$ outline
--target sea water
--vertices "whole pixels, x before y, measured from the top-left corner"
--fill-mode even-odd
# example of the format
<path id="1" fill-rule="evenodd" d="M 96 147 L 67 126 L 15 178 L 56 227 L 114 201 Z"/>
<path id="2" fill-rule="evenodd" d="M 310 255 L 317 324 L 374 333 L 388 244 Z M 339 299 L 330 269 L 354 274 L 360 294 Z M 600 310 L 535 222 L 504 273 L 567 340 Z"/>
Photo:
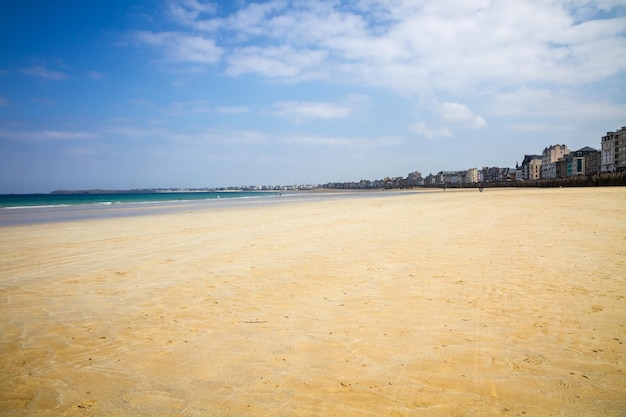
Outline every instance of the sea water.
<path id="1" fill-rule="evenodd" d="M 196 208 L 222 207 L 234 204 L 260 200 L 275 199 L 286 195 L 278 192 L 266 192 L 234 191 L 232 192 L 149 192 L 107 193 L 97 194 L 93 193 L 67 194 L 34 194 L 0 195 L 0 226 L 5 225 L 36 224 L 41 223 L 136 215 L 177 211 Z"/>
<path id="2" fill-rule="evenodd" d="M 0 208 L 48 207 L 57 206 L 101 204 L 126 204 L 139 203 L 208 200 L 226 198 L 256 198 L 279 194 L 275 192 L 260 192 L 237 191 L 233 192 L 139 192 L 109 193 L 88 193 L 22 194 L 0 195 Z"/>

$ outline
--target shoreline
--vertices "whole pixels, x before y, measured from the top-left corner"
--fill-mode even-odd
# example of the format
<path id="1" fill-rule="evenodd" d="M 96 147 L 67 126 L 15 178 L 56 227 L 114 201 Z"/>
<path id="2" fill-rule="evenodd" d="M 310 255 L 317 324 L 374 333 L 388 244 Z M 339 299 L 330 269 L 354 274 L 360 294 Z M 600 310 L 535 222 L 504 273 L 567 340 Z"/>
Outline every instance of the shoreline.
<path id="1" fill-rule="evenodd" d="M 626 332 L 625 284 L 626 188 L 565 189 L 449 191 L 293 200 L 304 204 L 241 205 L 223 210 L 196 210 L 128 217 L 3 227 L 0 236 L 0 333 L 0 372 L 6 376 L 0 386 L 0 414 L 165 416 L 170 415 L 397 415 L 418 416 L 477 415 L 620 415 L 626 407 L 624 368 Z"/>
<path id="2" fill-rule="evenodd" d="M 182 213 L 195 211 L 218 210 L 248 206 L 259 206 L 300 202 L 309 202 L 315 200 L 346 198 L 356 198 L 372 196 L 386 196 L 382 194 L 365 191 L 350 191 L 324 192 L 303 191 L 299 192 L 269 193 L 263 196 L 255 196 L 239 198 L 216 198 L 197 200 L 141 201 L 114 203 L 110 202 L 78 204 L 61 204 L 38 206 L 0 207 L 0 228 L 11 226 L 92 220 L 110 218 L 117 218 Z M 417 193 L 420 191 L 401 191 L 405 193 Z"/>

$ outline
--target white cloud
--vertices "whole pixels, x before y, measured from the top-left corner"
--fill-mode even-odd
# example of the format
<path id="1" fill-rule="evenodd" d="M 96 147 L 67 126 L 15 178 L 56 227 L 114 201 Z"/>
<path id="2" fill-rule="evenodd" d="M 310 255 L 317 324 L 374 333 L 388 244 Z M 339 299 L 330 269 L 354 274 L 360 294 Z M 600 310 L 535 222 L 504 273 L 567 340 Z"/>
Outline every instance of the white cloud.
<path id="1" fill-rule="evenodd" d="M 478 129 L 486 126 L 486 121 L 480 116 L 474 113 L 466 106 L 462 104 L 454 102 L 446 102 L 442 103 L 430 103 L 422 104 L 423 109 L 419 110 L 419 114 L 423 116 L 425 109 L 432 113 L 431 122 L 421 120 L 410 125 L 409 130 L 418 135 L 430 139 L 453 136 L 453 131 L 450 129 Z"/>
<path id="2" fill-rule="evenodd" d="M 340 137 L 324 136 L 302 135 L 297 135 L 295 136 L 290 136 L 283 139 L 284 144 L 289 145 L 296 145 L 319 146 L 333 146 L 350 147 L 354 145 L 354 139 L 350 138 Z"/>
<path id="3" fill-rule="evenodd" d="M 178 144 L 182 144 L 198 146 L 208 145 L 213 146 L 221 146 L 225 147 L 242 145 L 247 146 L 265 146 L 271 142 L 267 134 L 254 130 L 243 130 L 229 129 L 225 130 L 219 129 L 211 129 L 203 131 L 186 133 L 175 132 L 166 136 Z M 215 150 L 211 148 L 211 153 Z"/>
<path id="4" fill-rule="evenodd" d="M 171 0 L 167 2 L 168 10 L 172 18 L 177 21 L 188 25 L 192 25 L 194 21 L 204 14 L 212 14 L 216 12 L 217 8 L 214 3 L 207 3 L 196 0 L 189 0 L 173 1 Z"/>
<path id="5" fill-rule="evenodd" d="M 98 134 L 91 132 L 81 131 L 59 130 L 20 131 L 0 130 L 0 137 L 8 139 L 19 140 L 53 141 L 65 141 L 88 140 L 94 140 L 99 138 Z"/>
<path id="6" fill-rule="evenodd" d="M 176 148 L 185 149 L 191 149 L 196 153 L 204 146 L 212 146 L 267 145 L 270 141 L 269 137 L 266 133 L 250 129 L 205 129 L 194 131 L 188 131 L 163 127 L 153 127 L 134 124 L 130 122 L 123 125 L 117 125 L 111 126 L 105 129 L 106 133 L 118 138 L 139 139 L 149 139 L 156 142 L 174 144 Z M 212 148 L 206 148 L 202 151 L 208 150 L 212 152 Z"/>
<path id="7" fill-rule="evenodd" d="M 282 79 L 295 81 L 300 80 L 322 78 L 322 73 L 320 68 L 327 58 L 327 52 L 315 50 L 297 50 L 289 46 L 267 47 L 250 46 L 236 49 L 226 58 L 227 62 L 226 75 L 237 76 L 248 73 L 256 73 L 271 79 Z"/>
<path id="8" fill-rule="evenodd" d="M 355 147 L 360 150 L 395 147 L 403 143 L 403 138 L 391 136 L 345 136 L 299 133 L 285 132 L 271 135 L 262 131 L 251 129 L 206 129 L 195 131 L 184 132 L 161 128 L 147 127 L 130 124 L 110 127 L 105 132 L 119 138 L 140 139 L 148 138 L 160 142 L 170 142 L 183 149 L 189 149 L 202 150 L 209 153 L 223 151 L 228 148 L 241 146 L 261 148 L 276 145 L 280 146 L 283 150 L 287 147 L 303 146 L 324 147 Z"/>
<path id="9" fill-rule="evenodd" d="M 223 58 L 227 75 L 235 77 L 249 72 L 275 80 L 295 81 L 324 78 L 340 82 L 363 83 L 402 92 L 418 92 L 427 89 L 451 91 L 461 88 L 477 88 L 486 83 L 516 84 L 549 82 L 575 84 L 597 81 L 626 70 L 626 46 L 623 29 L 626 25 L 624 18 L 595 18 L 597 11 L 608 11 L 624 5 L 623 1 L 554 0 L 545 2 L 496 2 L 484 0 L 457 0 L 442 2 L 419 0 L 404 1 L 372 0 L 351 3 L 284 0 L 245 4 L 232 14 L 220 17 L 211 17 L 217 11 L 212 4 L 195 1 L 172 1 L 168 2 L 171 18 L 193 30 L 194 34 L 178 34 L 176 40 L 188 38 L 189 42 L 163 40 L 158 37 L 172 38 L 172 32 L 143 34 L 145 43 L 163 47 L 165 55 L 189 62 L 215 62 Z M 184 49 L 192 38 L 208 45 L 210 60 L 183 58 L 195 55 Z"/>
<path id="10" fill-rule="evenodd" d="M 162 128 L 147 127 L 143 126 L 125 125 L 127 126 L 115 126 L 107 128 L 106 132 L 115 136 L 133 138 L 137 139 L 142 138 L 163 138 L 172 132 Z"/>
<path id="11" fill-rule="evenodd" d="M 473 113 L 469 108 L 462 104 L 451 102 L 441 103 L 440 107 L 441 117 L 444 122 L 450 123 L 464 127 L 475 128 L 480 128 L 486 125 L 485 120 L 480 116 Z"/>
<path id="12" fill-rule="evenodd" d="M 334 119 L 340 119 L 348 117 L 351 113 L 351 109 L 347 107 L 342 106 L 331 103 L 323 102 L 293 101 L 284 101 L 274 103 L 273 108 L 274 106 L 273 114 L 282 117 L 286 117 L 298 119 L 309 118 Z"/>
<path id="13" fill-rule="evenodd" d="M 177 117 L 198 114 L 220 113 L 221 114 L 241 114 L 250 112 L 250 108 L 243 106 L 212 106 L 209 100 L 190 100 L 192 101 L 180 102 L 172 102 L 164 112 L 168 115 Z"/>
<path id="14" fill-rule="evenodd" d="M 196 20 L 190 24 L 197 29 L 210 31 L 219 29 L 231 31 L 239 34 L 239 39 L 252 35 L 258 35 L 266 33 L 265 24 L 269 17 L 285 9 L 289 3 L 282 0 L 275 0 L 262 3 L 248 3 L 231 15 L 225 18 L 221 18 L 205 20 Z"/>
<path id="15" fill-rule="evenodd" d="M 136 43 L 153 47 L 162 50 L 165 56 L 168 61 L 205 64 L 212 64 L 218 62 L 223 52 L 222 48 L 216 45 L 213 39 L 209 39 L 199 35 L 193 35 L 177 32 L 158 32 L 140 31 L 133 34 L 133 39 Z"/>
<path id="16" fill-rule="evenodd" d="M 47 80 L 62 80 L 68 78 L 68 75 L 64 73 L 59 71 L 49 70 L 42 66 L 34 66 L 32 67 L 21 68 L 20 72 L 26 75 L 32 76 Z"/>
<path id="17" fill-rule="evenodd" d="M 410 125 L 409 130 L 417 135 L 422 136 L 428 139 L 435 139 L 441 137 L 448 137 L 453 136 L 451 132 L 448 128 L 444 127 L 431 127 L 427 123 L 423 121 L 419 121 Z"/>

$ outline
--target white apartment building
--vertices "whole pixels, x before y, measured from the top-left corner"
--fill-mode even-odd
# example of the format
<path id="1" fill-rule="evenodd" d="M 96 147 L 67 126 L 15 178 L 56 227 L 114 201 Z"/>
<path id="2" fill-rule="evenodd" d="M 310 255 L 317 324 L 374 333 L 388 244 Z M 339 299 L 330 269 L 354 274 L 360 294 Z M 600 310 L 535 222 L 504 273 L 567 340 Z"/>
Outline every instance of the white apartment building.
<path id="1" fill-rule="evenodd" d="M 601 172 L 615 172 L 615 132 L 607 132 L 607 134 L 601 138 Z"/>
<path id="2" fill-rule="evenodd" d="M 570 153 L 570 151 L 566 145 L 560 145 L 558 144 L 545 148 L 542 153 L 541 178 L 550 179 L 557 178 L 556 167 L 556 162 L 564 157 Z"/>
<path id="3" fill-rule="evenodd" d="M 472 168 L 467 171 L 467 172 L 465 176 L 465 182 L 468 183 L 478 183 L 479 181 L 479 173 L 477 168 Z"/>

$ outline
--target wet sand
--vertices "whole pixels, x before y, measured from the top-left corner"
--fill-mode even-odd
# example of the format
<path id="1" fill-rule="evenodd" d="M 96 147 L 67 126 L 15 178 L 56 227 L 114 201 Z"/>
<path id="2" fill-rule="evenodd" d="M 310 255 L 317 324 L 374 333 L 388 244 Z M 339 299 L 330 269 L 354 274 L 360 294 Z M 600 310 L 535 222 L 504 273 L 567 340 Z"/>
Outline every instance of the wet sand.
<path id="1" fill-rule="evenodd" d="M 526 416 L 625 415 L 626 404 L 626 187 L 571 189 L 454 190 L 253 207 L 0 228 L 0 415 L 135 416 L 347 416 L 466 416 L 483 415 Z"/>

